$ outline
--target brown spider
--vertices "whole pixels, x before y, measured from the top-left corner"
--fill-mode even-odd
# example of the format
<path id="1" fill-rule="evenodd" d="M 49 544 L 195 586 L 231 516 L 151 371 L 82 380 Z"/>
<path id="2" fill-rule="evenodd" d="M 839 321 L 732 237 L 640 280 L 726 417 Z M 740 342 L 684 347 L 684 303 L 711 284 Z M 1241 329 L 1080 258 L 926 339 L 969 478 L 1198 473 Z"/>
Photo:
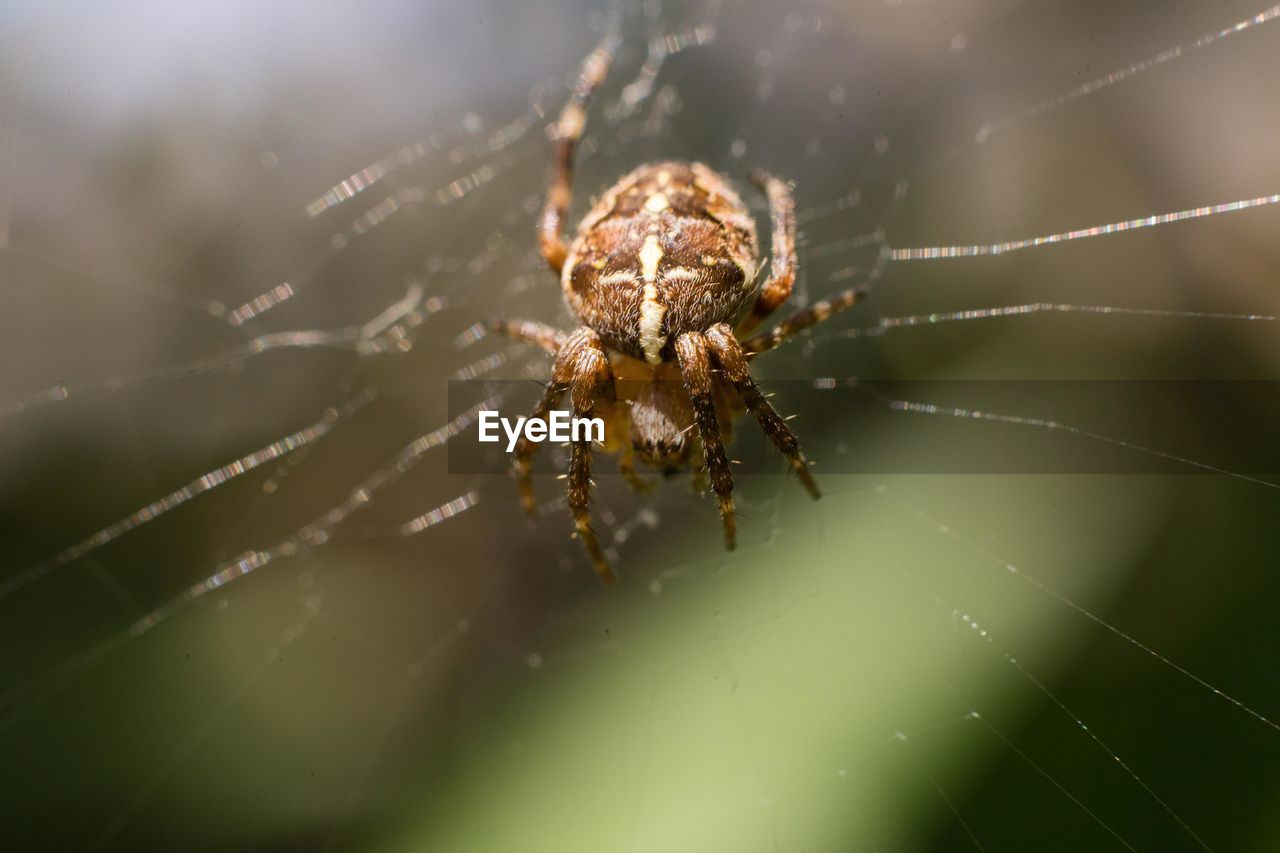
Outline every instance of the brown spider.
<path id="1" fill-rule="evenodd" d="M 539 225 L 540 251 L 561 279 L 566 305 L 582 325 L 569 334 L 532 321 L 492 321 L 488 328 L 540 347 L 555 356 L 553 375 L 531 417 L 543 420 L 567 391 L 576 417 L 600 416 L 606 423 L 604 451 L 620 453 L 620 469 L 634 488 L 644 486 L 633 467 L 632 455 L 669 475 L 687 466 L 706 471 L 719 501 L 727 549 L 735 543 L 733 481 L 724 445 L 735 417 L 748 410 L 815 499 L 820 495 L 792 430 L 762 394 L 748 370 L 748 360 L 856 303 L 862 294 L 854 288 L 817 303 L 752 338 L 738 339 L 774 312 L 790 296 L 795 278 L 795 205 L 786 183 L 760 170 L 751 176 L 768 197 L 772 223 L 772 275 L 759 285 L 756 225 L 728 180 L 701 163 L 665 162 L 641 166 L 609 189 L 582 221 L 571 245 L 563 240 L 564 220 L 570 202 L 574 152 L 583 131 L 589 102 L 608 71 L 614 44 L 608 40 L 586 57 L 572 94 L 556 124 L 556 165 Z M 602 581 L 615 580 L 590 523 L 590 441 L 571 442 L 567 495 L 576 529 Z M 524 437 L 515 446 L 515 470 L 525 510 L 535 509 L 530 463 L 536 445 Z M 689 436 L 696 424 L 701 450 L 696 457 Z"/>

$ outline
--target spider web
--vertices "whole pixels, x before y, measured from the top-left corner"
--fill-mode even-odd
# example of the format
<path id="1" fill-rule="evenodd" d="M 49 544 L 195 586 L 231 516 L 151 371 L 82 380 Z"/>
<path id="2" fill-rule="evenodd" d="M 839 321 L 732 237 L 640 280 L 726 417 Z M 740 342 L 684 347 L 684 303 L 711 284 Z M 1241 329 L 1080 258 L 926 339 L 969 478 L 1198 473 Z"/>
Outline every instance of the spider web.
<path id="1" fill-rule="evenodd" d="M 1242 3 L 648 4 L 622 11 L 566 2 L 533 6 L 205 7 L 78 13 L 75 20 L 32 6 L 5 11 L 0 66 L 0 421 L 4 535 L 0 743 L 12 790 L 5 829 L 29 848 L 272 847 L 472 850 L 1273 849 L 1280 724 L 1274 625 L 1277 485 L 1273 440 L 1277 201 L 1277 9 Z M 533 237 L 550 155 L 544 133 L 577 63 L 612 23 L 625 36 L 617 64 L 587 124 L 571 218 L 620 173 L 655 157 L 699 158 L 740 181 L 757 164 L 795 181 L 802 235 L 797 305 L 860 285 L 865 302 L 757 362 L 756 370 L 795 423 L 825 494 L 812 504 L 751 427 L 738 429 L 739 551 L 722 553 L 714 505 L 677 481 L 636 497 L 602 460 L 594 514 L 624 583 L 603 592 L 574 541 L 557 479 L 538 478 L 539 518 L 523 518 L 510 479 L 449 464 L 481 405 L 523 413 L 549 371 L 546 357 L 477 334 L 475 323 L 496 313 L 567 324 Z"/>

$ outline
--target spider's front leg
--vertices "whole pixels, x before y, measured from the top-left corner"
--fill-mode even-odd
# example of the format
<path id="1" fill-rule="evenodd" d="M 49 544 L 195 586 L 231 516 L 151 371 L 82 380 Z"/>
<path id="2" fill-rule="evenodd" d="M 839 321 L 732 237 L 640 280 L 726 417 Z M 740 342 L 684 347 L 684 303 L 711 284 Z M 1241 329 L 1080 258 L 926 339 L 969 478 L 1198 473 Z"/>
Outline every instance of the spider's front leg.
<path id="1" fill-rule="evenodd" d="M 718 499 L 724 530 L 726 549 L 733 549 L 736 543 L 732 477 L 719 425 L 715 402 L 711 361 L 707 339 L 700 333 L 688 332 L 676 339 L 675 347 L 685 387 L 691 401 L 703 448 L 704 462 Z"/>
<path id="2" fill-rule="evenodd" d="M 612 402 L 614 391 L 613 377 L 608 358 L 599 336 L 589 328 L 583 327 L 574 332 L 565 342 L 557 358 L 553 381 L 568 388 L 575 418 L 592 418 L 597 399 Z M 587 436 L 571 442 L 568 482 L 568 503 L 574 517 L 576 534 L 581 540 L 602 583 L 611 584 L 617 580 L 604 555 L 591 524 L 589 505 L 591 485 L 591 441 Z"/>
<path id="3" fill-rule="evenodd" d="M 795 434 L 760 391 L 749 371 L 746 354 L 727 324 L 718 324 L 706 332 L 706 339 L 716 360 L 724 370 L 726 377 L 741 397 L 745 405 L 779 452 L 787 458 L 806 489 L 813 498 L 820 498 L 820 493 L 802 454 Z"/>

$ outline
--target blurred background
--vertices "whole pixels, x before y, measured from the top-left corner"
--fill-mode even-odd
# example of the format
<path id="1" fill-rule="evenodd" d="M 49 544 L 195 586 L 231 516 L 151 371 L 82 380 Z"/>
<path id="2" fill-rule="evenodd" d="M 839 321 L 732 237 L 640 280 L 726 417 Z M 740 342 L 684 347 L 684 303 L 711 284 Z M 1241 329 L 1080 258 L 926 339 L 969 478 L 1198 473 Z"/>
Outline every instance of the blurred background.
<path id="1" fill-rule="evenodd" d="M 989 257 L 892 262 L 888 248 L 991 244 L 1267 195 L 1280 189 L 1279 13 L 1244 2 L 651 2 L 621 5 L 550 2 L 0 5 L 0 770 L 4 835 L 23 849 L 657 850 L 661 851 L 1280 849 L 1280 657 L 1273 417 L 1280 212 L 1271 206 Z M 812 504 L 749 425 L 739 430 L 740 549 L 724 554 L 714 505 L 678 480 L 636 497 L 602 459 L 594 512 L 623 583 L 602 590 L 569 532 L 558 449 L 544 453 L 538 519 L 524 518 L 509 478 L 450 467 L 450 418 L 488 396 L 515 413 L 533 405 L 546 358 L 466 331 L 495 313 L 569 324 L 533 235 L 551 156 L 545 131 L 577 66 L 615 18 L 625 40 L 590 118 L 571 219 L 620 174 L 658 156 L 702 160 L 740 182 L 758 164 L 795 182 L 802 236 L 797 304 L 861 284 L 866 303 L 757 363 L 796 427 L 826 494 Z M 946 406 L 1069 423 L 1105 438 L 881 406 L 876 419 L 846 417 L 856 380 L 948 380 Z M 1070 406 L 1025 379 L 1107 383 L 1109 402 L 1134 382 L 1231 381 L 1233 406 Z M 956 474 L 964 460 L 1036 434 L 1035 470 Z M 1135 462 L 1087 473 L 1072 467 L 1093 452 Z M 968 398 L 971 380 L 1001 381 L 998 401 Z M 919 470 L 920 454 L 957 460 L 955 470 Z M 954 313 L 1013 306 L 1042 307 L 957 318 Z"/>

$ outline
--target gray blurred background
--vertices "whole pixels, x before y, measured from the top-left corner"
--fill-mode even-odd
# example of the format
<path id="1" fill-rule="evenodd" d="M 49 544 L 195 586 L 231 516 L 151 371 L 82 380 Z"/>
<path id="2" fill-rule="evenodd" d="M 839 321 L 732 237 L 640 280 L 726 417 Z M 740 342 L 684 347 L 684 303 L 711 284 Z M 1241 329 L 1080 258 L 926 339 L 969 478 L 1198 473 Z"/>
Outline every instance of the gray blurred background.
<path id="1" fill-rule="evenodd" d="M 812 505 L 749 427 L 739 438 L 742 545 L 723 554 L 713 505 L 677 481 L 637 498 L 603 465 L 595 514 L 616 548 L 621 587 L 602 591 L 579 552 L 550 474 L 537 481 L 546 513 L 526 521 L 507 478 L 450 473 L 444 450 L 431 451 L 318 536 L 295 538 L 448 417 L 447 378 L 481 358 L 508 357 L 489 377 L 529 380 L 502 408 L 531 406 L 546 360 L 489 339 L 460 350 L 457 336 L 493 313 L 567 324 L 554 281 L 536 256 L 533 223 L 550 158 L 543 128 L 610 16 L 599 3 L 455 3 L 0 6 L 0 757 L 4 833 L 23 849 L 792 850 L 1268 850 L 1280 847 L 1280 696 L 1274 487 L 1217 476 L 869 476 L 836 459 L 910 458 L 915 424 L 865 430 L 779 388 L 826 492 Z M 617 176 L 653 157 L 700 158 L 740 181 L 758 164 L 794 180 L 804 236 L 797 301 L 818 298 L 874 276 L 877 228 L 894 247 L 998 242 L 1272 193 L 1280 188 L 1277 21 L 1184 49 L 1263 10 L 1247 3 L 648 3 L 624 8 L 624 49 L 589 123 L 572 217 Z M 934 325 L 851 338 L 844 331 L 893 317 L 1042 302 L 1235 315 L 1275 313 L 1280 213 L 1266 208 L 993 258 L 887 265 L 864 306 L 758 363 L 763 379 L 1274 379 L 1280 358 L 1273 321 L 1061 313 Z M 377 395 L 309 446 L 243 474 L 63 565 L 48 560 L 177 488 L 314 423 L 361 394 Z M 387 352 L 284 346 L 197 372 L 182 367 L 273 333 L 358 327 L 418 291 L 425 319 Z M 1214 410 L 1139 412 L 1169 449 L 1219 428 Z M 715 34 L 669 57 L 635 111 L 623 109 L 652 37 Z M 1181 44 L 1182 56 L 1023 120 L 1024 111 Z M 349 201 L 308 216 L 308 205 L 371 164 L 388 174 Z M 252 550 L 275 556 L 248 576 L 191 596 L 192 587 Z M 1001 426 L 932 424 L 959 456 Z M 463 494 L 477 505 L 411 536 L 401 526 Z M 292 298 L 237 326 L 230 314 L 286 281 Z M 1051 418 L 1031 399 L 1009 414 Z"/>

